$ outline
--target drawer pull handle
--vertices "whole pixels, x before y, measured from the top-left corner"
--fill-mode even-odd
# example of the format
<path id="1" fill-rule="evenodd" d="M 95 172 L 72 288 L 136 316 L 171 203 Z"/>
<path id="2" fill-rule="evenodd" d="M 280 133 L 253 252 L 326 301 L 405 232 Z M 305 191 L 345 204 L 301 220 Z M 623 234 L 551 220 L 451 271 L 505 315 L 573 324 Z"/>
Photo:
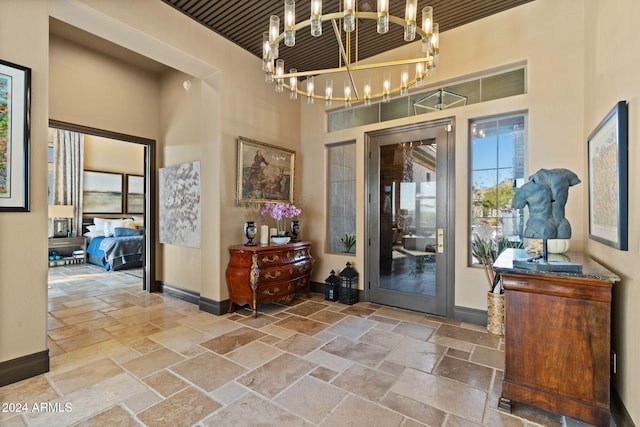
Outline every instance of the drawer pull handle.
<path id="1" fill-rule="evenodd" d="M 267 295 L 272 296 L 276 295 L 280 290 L 279 288 L 276 288 L 272 291 L 268 289 L 264 290 L 263 293 Z"/>
<path id="2" fill-rule="evenodd" d="M 279 260 L 279 256 L 277 255 L 273 255 L 275 256 L 271 259 L 270 260 L 267 256 L 263 257 L 262 261 L 266 263 L 273 263 L 278 261 Z"/>
<path id="3" fill-rule="evenodd" d="M 276 271 L 274 275 L 273 273 L 273 276 L 271 272 L 266 273 L 264 276 L 266 279 L 274 279 L 280 276 L 281 274 L 281 272 L 280 271 Z"/>

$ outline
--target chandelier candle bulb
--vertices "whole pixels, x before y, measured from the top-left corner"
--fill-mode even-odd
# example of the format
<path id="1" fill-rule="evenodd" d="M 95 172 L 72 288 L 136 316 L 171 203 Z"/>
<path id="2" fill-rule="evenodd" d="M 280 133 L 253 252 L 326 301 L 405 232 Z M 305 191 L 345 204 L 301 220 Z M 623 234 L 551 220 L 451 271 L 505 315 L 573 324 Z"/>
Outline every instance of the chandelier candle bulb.
<path id="1" fill-rule="evenodd" d="M 315 97 L 314 76 L 309 76 L 306 81 L 307 87 L 307 103 L 309 104 L 313 104 L 314 102 Z"/>
<path id="2" fill-rule="evenodd" d="M 350 81 L 346 80 L 344 82 L 344 97 L 345 107 L 350 107 L 351 105 L 351 85 Z"/>
<path id="3" fill-rule="evenodd" d="M 408 65 L 402 65 L 401 70 L 401 90 L 400 95 L 405 97 L 408 93 Z"/>
<path id="4" fill-rule="evenodd" d="M 364 82 L 364 101 L 365 105 L 371 105 L 371 79 L 365 79 Z"/>
<path id="5" fill-rule="evenodd" d="M 279 93 L 283 92 L 284 86 L 284 78 L 282 77 L 284 73 L 284 60 L 282 59 L 277 59 L 276 62 L 276 85 L 275 90 Z"/>
<path id="6" fill-rule="evenodd" d="M 285 4 L 285 13 L 283 19 L 283 29 L 280 33 L 280 20 L 277 15 L 270 16 L 268 37 L 263 35 L 262 67 L 266 74 L 265 82 L 276 82 L 276 92 L 283 92 L 285 87 L 290 90 L 290 99 L 296 100 L 298 95 L 305 96 L 309 105 L 316 99 L 324 100 L 327 107 L 332 105 L 333 100 L 344 102 L 345 108 L 353 107 L 353 101 L 367 105 L 377 101 L 389 102 L 392 95 L 407 96 L 410 89 L 424 85 L 425 79 L 435 68 L 439 58 L 438 24 L 433 22 L 433 8 L 429 6 L 423 7 L 418 12 L 418 0 L 406 0 L 404 19 L 391 13 L 390 0 L 376 0 L 377 11 L 372 10 L 374 6 L 369 2 L 363 11 L 358 10 L 358 3 L 354 0 L 341 0 L 338 11 L 323 14 L 322 0 L 310 0 L 309 19 L 296 24 L 295 9 L 295 0 L 283 0 Z M 311 36 L 318 37 L 322 35 L 322 27 L 326 21 L 332 25 L 337 40 L 339 61 L 336 67 L 326 67 L 315 69 L 303 69 L 287 72 L 278 57 L 280 42 L 284 41 L 286 46 L 294 46 L 296 32 L 310 26 Z M 397 25 L 403 27 L 405 40 L 410 42 L 418 38 L 421 47 L 416 49 L 420 56 L 407 56 L 402 59 L 376 62 L 367 61 L 361 62 L 359 56 L 359 41 L 365 38 L 375 37 L 379 34 L 392 33 L 389 25 Z M 338 74 L 348 75 L 350 87 L 344 92 L 344 96 L 334 96 L 331 78 Z M 382 91 L 374 91 L 379 85 L 382 76 L 372 71 L 380 68 L 392 69 L 393 79 L 401 83 L 392 86 L 390 77 L 383 80 Z M 327 85 L 324 94 L 316 94 L 311 76 L 327 76 Z M 377 32 L 364 31 L 358 22 L 376 21 Z M 370 78 L 374 81 L 375 87 L 368 84 L 365 95 L 360 95 L 359 91 L 364 85 L 363 78 Z M 409 65 L 416 67 L 416 75 L 409 77 L 408 70 Z M 306 87 L 300 88 L 297 79 L 307 80 Z M 417 12 L 422 14 L 422 25 L 417 25 Z M 355 32 L 354 36 L 343 34 Z M 337 23 L 342 20 L 342 29 Z M 376 40 L 367 40 L 368 45 Z M 402 76 L 396 76 L 400 70 Z"/>
<path id="7" fill-rule="evenodd" d="M 273 83 L 273 70 L 274 62 L 272 56 L 271 46 L 269 38 L 269 32 L 263 32 L 263 38 L 262 42 L 263 48 L 263 59 L 262 63 L 265 74 L 265 82 L 269 83 Z"/>
<path id="8" fill-rule="evenodd" d="M 284 14 L 285 20 L 284 24 L 285 32 L 285 39 L 284 41 L 286 46 L 291 47 L 295 46 L 295 29 L 294 31 L 295 23 L 295 0 L 284 0 Z"/>
<path id="9" fill-rule="evenodd" d="M 355 28 L 355 17 L 354 12 L 355 4 L 355 0 L 344 0 L 343 24 L 344 31 L 348 33 L 352 32 Z"/>
<path id="10" fill-rule="evenodd" d="M 422 86 L 424 75 L 424 65 L 422 62 L 418 62 L 417 64 L 416 62 L 416 86 L 420 87 L 421 86 Z"/>
<path id="11" fill-rule="evenodd" d="M 417 0 L 407 0 L 406 3 L 405 19 L 406 21 L 404 32 L 404 41 L 411 41 L 415 40 L 416 28 Z"/>
<path id="12" fill-rule="evenodd" d="M 391 74 L 389 73 L 384 73 L 383 78 L 383 95 L 382 102 L 390 102 L 390 98 L 391 78 Z"/>
<path id="13" fill-rule="evenodd" d="M 433 9 L 431 6 L 427 6 L 422 9 L 422 28 L 427 36 L 427 38 L 430 37 L 433 31 Z"/>
<path id="14" fill-rule="evenodd" d="M 332 105 L 333 91 L 333 81 L 332 79 L 328 79 L 326 80 L 325 93 L 325 100 L 326 106 L 330 106 Z"/>
<path id="15" fill-rule="evenodd" d="M 292 100 L 296 100 L 297 98 L 297 77 L 293 76 L 292 76 L 289 83 L 290 89 L 290 99 Z M 293 74 L 297 73 L 297 69 L 293 68 L 291 69 L 290 70 L 290 74 Z"/>
<path id="16" fill-rule="evenodd" d="M 271 48 L 271 58 L 276 59 L 278 58 L 279 54 L 278 44 L 280 21 L 279 17 L 276 15 L 271 15 L 269 21 L 269 41 Z"/>
<path id="17" fill-rule="evenodd" d="M 265 62 L 271 59 L 272 59 L 271 54 L 270 34 L 267 30 L 266 32 L 263 32 L 262 43 L 263 49 L 262 53 L 262 57 Z"/>
<path id="18" fill-rule="evenodd" d="M 435 69 L 438 62 L 439 50 L 439 24 L 434 22 L 433 26 L 433 30 L 432 34 L 430 38 L 431 51 L 430 56 L 432 56 L 432 60 L 429 65 L 429 69 Z"/>
<path id="19" fill-rule="evenodd" d="M 389 28 L 389 4 L 388 0 L 377 0 L 377 32 L 380 34 L 384 34 L 388 32 Z"/>
<path id="20" fill-rule="evenodd" d="M 272 83 L 274 82 L 273 75 L 273 60 L 266 62 L 266 66 L 267 70 L 265 72 L 265 82 L 268 83 Z"/>
<path id="21" fill-rule="evenodd" d="M 425 33 L 428 36 L 422 39 L 422 52 L 428 57 L 431 52 L 431 41 L 433 30 L 433 9 L 430 5 L 422 9 L 422 28 Z"/>
<path id="22" fill-rule="evenodd" d="M 310 27 L 311 35 L 315 37 L 318 37 L 322 35 L 322 23 L 321 19 L 322 15 L 322 0 L 312 0 L 311 4 Z"/>

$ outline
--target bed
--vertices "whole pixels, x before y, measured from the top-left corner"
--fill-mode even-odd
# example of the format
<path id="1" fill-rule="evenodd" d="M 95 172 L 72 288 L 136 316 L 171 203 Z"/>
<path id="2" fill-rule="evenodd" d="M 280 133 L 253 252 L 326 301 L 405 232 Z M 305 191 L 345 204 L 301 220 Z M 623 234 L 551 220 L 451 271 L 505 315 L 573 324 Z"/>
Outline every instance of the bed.
<path id="1" fill-rule="evenodd" d="M 88 262 L 101 267 L 108 271 L 114 271 L 142 267 L 144 258 L 144 227 L 136 226 L 133 221 L 125 219 L 117 219 L 117 220 L 94 218 L 94 224 L 86 224 L 87 233 L 83 233 L 89 240 L 86 252 Z"/>

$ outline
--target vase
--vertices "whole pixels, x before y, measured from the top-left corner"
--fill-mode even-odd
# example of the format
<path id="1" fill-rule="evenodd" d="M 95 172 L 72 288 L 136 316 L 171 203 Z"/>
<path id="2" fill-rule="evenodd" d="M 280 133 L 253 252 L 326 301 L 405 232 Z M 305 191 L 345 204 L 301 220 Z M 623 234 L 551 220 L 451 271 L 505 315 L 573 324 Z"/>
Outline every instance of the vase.
<path id="1" fill-rule="evenodd" d="M 290 237 L 288 236 L 272 236 L 271 238 L 271 242 L 276 245 L 283 245 L 289 243 L 290 239 Z"/>
<path id="2" fill-rule="evenodd" d="M 505 294 L 497 294 L 492 292 L 488 292 L 487 297 L 487 329 L 489 334 L 500 337 L 504 336 L 504 323 L 505 301 Z"/>
<path id="3" fill-rule="evenodd" d="M 292 220 L 291 225 L 291 234 L 292 236 L 291 241 L 294 242 L 298 242 L 299 240 L 298 236 L 300 231 L 300 227 L 299 222 L 298 220 Z"/>
<path id="4" fill-rule="evenodd" d="M 244 233 L 248 241 L 243 245 L 248 246 L 254 246 L 257 244 L 252 240 L 255 238 L 257 230 L 256 226 L 254 221 L 247 221 L 245 224 L 244 229 Z"/>

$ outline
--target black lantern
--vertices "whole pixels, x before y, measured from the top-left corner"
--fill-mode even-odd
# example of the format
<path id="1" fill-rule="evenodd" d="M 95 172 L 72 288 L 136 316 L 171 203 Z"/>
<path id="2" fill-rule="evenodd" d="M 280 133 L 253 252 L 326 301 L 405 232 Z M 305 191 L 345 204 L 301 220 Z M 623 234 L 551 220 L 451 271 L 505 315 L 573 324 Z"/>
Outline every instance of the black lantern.
<path id="1" fill-rule="evenodd" d="M 346 268 L 340 272 L 340 281 L 339 302 L 345 304 L 354 304 L 358 302 L 358 274 L 355 270 L 351 268 L 351 262 L 346 262 Z"/>
<path id="2" fill-rule="evenodd" d="M 330 276 L 325 279 L 325 300 L 332 301 L 338 301 L 339 297 L 340 279 L 335 275 L 335 271 L 331 269 Z"/>

